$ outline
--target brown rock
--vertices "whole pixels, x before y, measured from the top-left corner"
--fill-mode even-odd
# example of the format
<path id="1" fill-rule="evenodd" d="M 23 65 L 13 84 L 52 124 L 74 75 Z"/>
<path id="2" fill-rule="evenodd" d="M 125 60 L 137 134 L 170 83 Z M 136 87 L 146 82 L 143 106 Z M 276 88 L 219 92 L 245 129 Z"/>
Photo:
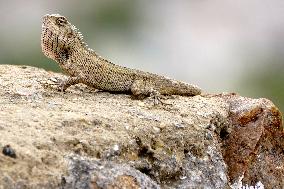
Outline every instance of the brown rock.
<path id="1" fill-rule="evenodd" d="M 223 97 L 230 105 L 230 116 L 232 127 L 232 131 L 227 139 L 223 141 L 223 150 L 224 158 L 228 165 L 229 169 L 229 176 L 231 181 L 234 182 L 243 176 L 242 183 L 254 186 L 257 182 L 261 181 L 267 188 L 280 188 L 284 187 L 284 155 L 283 151 L 284 147 L 284 134 L 282 124 L 282 117 L 280 111 L 269 100 L 261 98 L 262 99 L 251 99 L 242 97 L 235 95 Z"/>

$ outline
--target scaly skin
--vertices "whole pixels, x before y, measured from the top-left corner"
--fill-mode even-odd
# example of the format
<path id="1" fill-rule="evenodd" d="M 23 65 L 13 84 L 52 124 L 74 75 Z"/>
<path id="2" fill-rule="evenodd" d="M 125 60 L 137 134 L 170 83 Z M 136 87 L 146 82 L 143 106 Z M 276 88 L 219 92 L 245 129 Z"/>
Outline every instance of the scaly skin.
<path id="1" fill-rule="evenodd" d="M 52 14 L 50 15 L 44 15 L 43 20 L 41 38 L 41 44 L 43 53 L 48 57 L 56 61 L 60 66 L 70 77 L 61 84 L 62 90 L 66 90 L 70 86 L 78 83 L 82 83 L 100 90 L 127 93 L 131 93 L 136 96 L 165 95 L 181 95 L 192 96 L 201 94 L 201 89 L 196 86 L 173 80 L 165 77 L 150 73 L 124 67 L 112 63 L 102 58 L 98 55 L 83 42 L 83 38 L 80 32 L 63 16 L 56 14 Z"/>

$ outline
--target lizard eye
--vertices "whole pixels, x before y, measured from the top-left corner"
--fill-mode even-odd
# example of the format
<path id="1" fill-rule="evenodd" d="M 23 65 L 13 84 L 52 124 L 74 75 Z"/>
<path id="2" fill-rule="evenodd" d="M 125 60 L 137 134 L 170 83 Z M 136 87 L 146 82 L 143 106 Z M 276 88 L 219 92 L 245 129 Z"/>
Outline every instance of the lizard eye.
<path id="1" fill-rule="evenodd" d="M 67 22 L 65 18 L 62 17 L 61 19 L 61 17 L 56 20 L 57 24 L 62 26 L 63 25 Z"/>

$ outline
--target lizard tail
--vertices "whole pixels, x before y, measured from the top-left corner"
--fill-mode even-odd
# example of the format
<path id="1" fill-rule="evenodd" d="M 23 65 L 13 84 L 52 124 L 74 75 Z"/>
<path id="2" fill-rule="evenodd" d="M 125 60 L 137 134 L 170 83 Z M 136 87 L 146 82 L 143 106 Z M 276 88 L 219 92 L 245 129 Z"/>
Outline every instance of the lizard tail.
<path id="1" fill-rule="evenodd" d="M 160 88 L 160 93 L 163 94 L 168 95 L 172 95 L 170 94 L 176 95 L 191 96 L 200 95 L 202 91 L 199 87 L 195 85 L 189 84 L 179 81 L 171 80 L 167 80 L 164 84 L 164 86 Z"/>

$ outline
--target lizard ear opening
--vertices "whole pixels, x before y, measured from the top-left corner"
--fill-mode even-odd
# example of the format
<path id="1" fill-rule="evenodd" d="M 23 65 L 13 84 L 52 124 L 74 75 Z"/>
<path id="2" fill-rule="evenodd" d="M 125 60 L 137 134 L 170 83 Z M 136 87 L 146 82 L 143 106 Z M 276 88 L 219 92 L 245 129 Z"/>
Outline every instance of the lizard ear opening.
<path id="1" fill-rule="evenodd" d="M 59 17 L 58 19 L 57 17 L 56 23 L 61 26 L 62 26 L 67 23 L 67 20 L 63 17 Z"/>
<path id="2" fill-rule="evenodd" d="M 67 38 L 69 38 L 73 37 L 73 34 L 71 32 L 67 34 Z"/>

